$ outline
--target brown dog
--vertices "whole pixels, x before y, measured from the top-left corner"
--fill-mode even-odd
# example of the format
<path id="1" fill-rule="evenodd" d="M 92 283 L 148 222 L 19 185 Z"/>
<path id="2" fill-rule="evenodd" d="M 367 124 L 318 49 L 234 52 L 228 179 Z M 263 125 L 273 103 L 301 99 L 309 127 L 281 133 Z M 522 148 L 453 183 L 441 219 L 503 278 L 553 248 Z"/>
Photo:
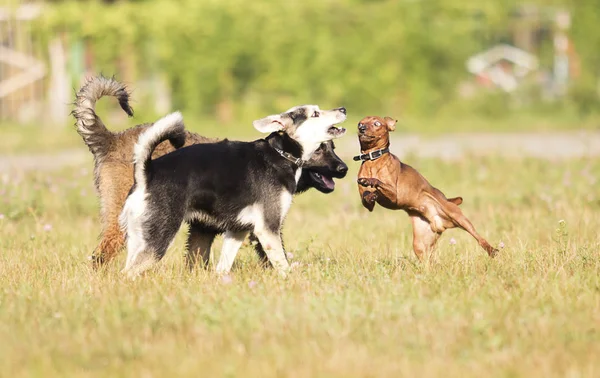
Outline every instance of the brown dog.
<path id="1" fill-rule="evenodd" d="M 376 203 L 388 209 L 406 211 L 410 216 L 413 226 L 413 248 L 417 258 L 422 259 L 424 253 L 431 252 L 442 232 L 449 228 L 460 227 L 472 235 L 492 258 L 498 251 L 476 232 L 475 228 L 458 207 L 462 202 L 462 198 L 458 197 L 449 199 L 439 190 L 431 185 L 424 177 L 411 167 L 403 163 L 394 155 L 389 152 L 389 132 L 395 130 L 395 125 L 397 121 L 389 117 L 382 118 L 371 116 L 361 120 L 358 126 L 361 154 L 353 159 L 362 161 L 357 182 L 363 206 L 372 212 Z"/>

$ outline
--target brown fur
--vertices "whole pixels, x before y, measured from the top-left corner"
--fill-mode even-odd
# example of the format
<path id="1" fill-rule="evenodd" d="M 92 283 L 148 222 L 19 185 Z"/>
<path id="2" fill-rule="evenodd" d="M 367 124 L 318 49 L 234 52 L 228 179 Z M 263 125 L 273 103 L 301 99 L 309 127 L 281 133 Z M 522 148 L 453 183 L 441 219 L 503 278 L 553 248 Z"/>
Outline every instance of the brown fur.
<path id="1" fill-rule="evenodd" d="M 140 134 L 153 124 L 142 124 L 118 133 L 109 131 L 95 112 L 95 102 L 103 96 L 115 96 L 126 113 L 131 116 L 133 112 L 128 104 L 129 94 L 124 85 L 111 78 L 95 77 L 88 80 L 77 94 L 75 107 L 72 113 L 76 120 L 77 130 L 94 156 L 94 171 L 96 191 L 100 199 L 102 229 L 99 243 L 92 255 L 93 262 L 96 267 L 105 263 L 112 259 L 123 249 L 125 241 L 124 233 L 120 229 L 118 219 L 126 199 L 127 195 L 133 184 L 133 155 L 134 147 Z M 208 138 L 186 131 L 185 147 L 193 144 L 213 142 L 217 140 Z M 165 141 L 156 148 L 153 154 L 153 159 L 176 150 L 169 141 Z"/>
<path id="2" fill-rule="evenodd" d="M 432 251 L 443 231 L 450 228 L 459 227 L 470 233 L 486 251 L 490 257 L 495 256 L 498 251 L 476 232 L 475 228 L 458 207 L 462 202 L 462 198 L 458 197 L 449 199 L 439 190 L 431 185 L 423 176 L 410 166 L 403 163 L 394 155 L 390 153 L 386 153 L 376 160 L 364 161 L 360 167 L 357 180 L 359 192 L 363 206 L 372 212 L 376 203 L 388 209 L 406 211 L 411 218 L 413 226 L 413 248 L 417 258 L 422 259 L 423 255 Z M 388 117 L 367 117 L 359 122 L 363 129 L 359 125 L 359 139 L 362 154 L 371 152 L 389 147 L 389 132 L 394 130 L 396 121 Z"/>

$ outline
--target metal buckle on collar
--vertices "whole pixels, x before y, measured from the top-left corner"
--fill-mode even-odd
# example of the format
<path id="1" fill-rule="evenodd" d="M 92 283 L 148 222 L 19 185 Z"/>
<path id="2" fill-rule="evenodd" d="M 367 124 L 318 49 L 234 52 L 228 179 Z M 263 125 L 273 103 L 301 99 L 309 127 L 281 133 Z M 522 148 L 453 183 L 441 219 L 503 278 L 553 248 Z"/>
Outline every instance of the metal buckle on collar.
<path id="1" fill-rule="evenodd" d="M 374 160 L 382 156 L 382 150 L 378 150 L 370 152 L 369 153 L 368 155 L 371 160 Z"/>

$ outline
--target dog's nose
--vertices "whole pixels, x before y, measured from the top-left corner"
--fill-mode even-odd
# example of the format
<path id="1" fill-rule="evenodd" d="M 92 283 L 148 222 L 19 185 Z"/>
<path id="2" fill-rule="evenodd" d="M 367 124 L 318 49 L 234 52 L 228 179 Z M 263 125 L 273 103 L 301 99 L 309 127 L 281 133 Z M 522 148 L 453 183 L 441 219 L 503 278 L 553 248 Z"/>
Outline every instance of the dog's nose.
<path id="1" fill-rule="evenodd" d="M 346 174 L 348 170 L 348 169 L 347 165 L 343 164 L 344 165 L 338 165 L 336 169 L 337 171 L 338 172 L 342 174 Z"/>
<path id="2" fill-rule="evenodd" d="M 343 113 L 344 114 L 348 113 L 347 112 L 347 111 L 345 107 L 342 107 L 335 109 Z"/>
<path id="3" fill-rule="evenodd" d="M 359 124 L 358 128 L 359 132 L 364 133 L 366 129 L 366 125 L 362 124 Z"/>

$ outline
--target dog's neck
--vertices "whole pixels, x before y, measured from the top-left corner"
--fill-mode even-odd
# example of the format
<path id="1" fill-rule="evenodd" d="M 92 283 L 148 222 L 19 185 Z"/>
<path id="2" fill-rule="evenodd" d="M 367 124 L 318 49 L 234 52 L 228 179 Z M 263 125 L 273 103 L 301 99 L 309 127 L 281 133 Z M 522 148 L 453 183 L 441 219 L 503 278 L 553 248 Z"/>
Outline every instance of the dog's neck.
<path id="1" fill-rule="evenodd" d="M 367 141 L 360 141 L 360 146 L 362 155 L 363 154 L 367 154 L 371 152 L 384 149 L 389 148 L 390 145 L 389 138 L 380 138 L 376 139 Z"/>
<path id="2" fill-rule="evenodd" d="M 296 158 L 303 158 L 303 149 L 301 145 L 296 141 L 284 133 L 274 132 L 269 135 L 266 139 L 270 146 L 274 148 L 285 152 L 291 155 Z"/>

